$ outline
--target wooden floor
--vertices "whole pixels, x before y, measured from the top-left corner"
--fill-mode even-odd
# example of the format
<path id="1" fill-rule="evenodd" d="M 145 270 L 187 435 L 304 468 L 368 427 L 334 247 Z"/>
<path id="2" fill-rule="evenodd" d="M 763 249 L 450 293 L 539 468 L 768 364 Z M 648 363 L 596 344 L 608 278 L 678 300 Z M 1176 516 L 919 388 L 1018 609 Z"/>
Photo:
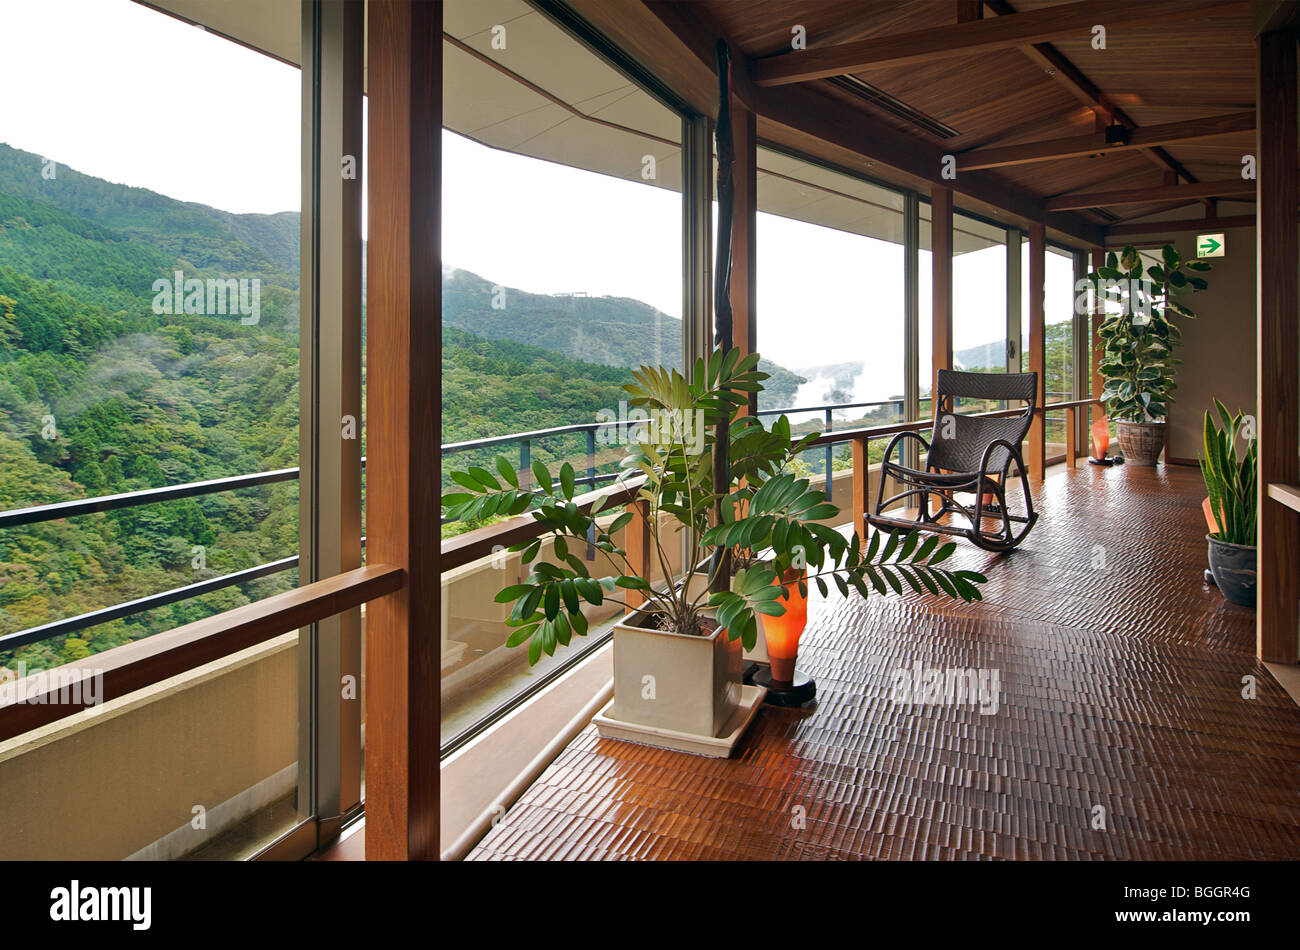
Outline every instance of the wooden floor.
<path id="1" fill-rule="evenodd" d="M 1300 711 L 1254 656 L 1253 611 L 1228 604 L 1201 580 L 1206 548 L 1199 472 L 1182 466 L 1100 468 L 1086 465 L 1043 481 L 1035 499 L 1042 519 L 1020 550 L 995 559 L 964 543 L 953 561 L 989 574 L 984 603 L 958 606 L 924 597 L 813 601 L 799 665 L 818 680 L 819 702 L 805 711 L 765 708 L 731 760 L 713 760 L 597 738 L 591 726 L 572 743 L 470 855 L 470 859 L 1245 859 L 1300 858 Z M 996 715 L 968 705 L 906 705 L 890 701 L 893 673 L 920 660 L 925 667 L 998 670 L 1001 690 Z M 1257 696 L 1243 699 L 1243 677 L 1255 677 Z"/>

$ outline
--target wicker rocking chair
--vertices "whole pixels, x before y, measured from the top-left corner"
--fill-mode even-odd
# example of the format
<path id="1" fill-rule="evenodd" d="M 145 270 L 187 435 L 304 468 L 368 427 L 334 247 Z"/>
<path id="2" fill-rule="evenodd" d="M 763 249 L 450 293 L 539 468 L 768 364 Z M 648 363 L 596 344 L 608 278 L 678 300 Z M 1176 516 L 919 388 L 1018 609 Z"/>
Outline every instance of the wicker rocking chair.
<path id="1" fill-rule="evenodd" d="M 934 422 L 929 442 L 915 431 L 901 432 L 890 441 L 882 463 L 875 507 L 865 518 L 869 524 L 887 530 L 922 530 L 966 537 L 981 548 L 996 552 L 1012 550 L 1025 538 L 1036 521 L 1020 447 L 1034 417 L 1037 373 L 987 374 L 939 370 Z M 956 413 L 954 406 L 956 398 L 1023 401 L 1026 407 L 1017 415 L 990 418 Z M 924 470 L 905 466 L 900 449 L 908 440 L 915 440 L 926 458 Z M 914 520 L 887 515 L 884 510 L 899 503 L 918 509 Z M 886 500 L 884 496 L 886 482 L 892 478 L 903 489 Z M 958 501 L 957 493 L 973 493 L 973 502 Z M 1016 493 L 1009 479 L 1017 479 L 1021 489 Z M 931 512 L 931 497 L 938 499 L 938 509 Z M 1016 503 L 1015 494 L 1023 495 L 1023 506 Z M 893 460 L 896 448 L 900 448 L 899 459 Z"/>

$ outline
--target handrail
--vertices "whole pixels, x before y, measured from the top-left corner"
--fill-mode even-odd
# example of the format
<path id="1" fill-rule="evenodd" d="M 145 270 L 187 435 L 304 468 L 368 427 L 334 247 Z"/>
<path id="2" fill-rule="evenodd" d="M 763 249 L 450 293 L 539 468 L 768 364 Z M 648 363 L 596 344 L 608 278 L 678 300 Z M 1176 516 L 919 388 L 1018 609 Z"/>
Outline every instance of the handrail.
<path id="1" fill-rule="evenodd" d="M 514 545 L 539 537 L 543 533 L 535 519 L 525 513 L 465 533 L 443 541 L 440 548 L 440 568 L 445 571 L 461 567 Z M 621 505 L 633 500 L 644 479 L 639 477 L 610 487 L 586 493 L 573 499 L 581 511 L 587 513 L 598 499 L 604 495 L 609 505 Z"/>
<path id="2" fill-rule="evenodd" d="M 69 517 L 298 479 L 299 468 L 287 468 L 267 472 L 228 477 L 0 512 L 0 530 Z M 299 560 L 293 556 L 191 584 L 0 636 L 0 650 L 9 650 L 164 606 L 293 568 Z M 507 521 L 476 529 L 442 543 L 444 566 L 449 569 L 462 566 L 498 550 L 539 535 L 530 533 L 535 522 L 524 514 Z M 927 419 L 821 433 L 808 447 L 830 446 L 857 439 L 879 438 L 906 431 L 921 431 L 931 424 Z M 444 454 L 490 445 L 575 432 L 593 432 L 599 428 L 623 424 L 618 422 L 585 423 L 443 446 Z M 763 410 L 760 416 L 898 404 L 901 399 L 872 402 L 833 404 L 797 409 Z M 631 488 L 621 486 L 612 490 L 595 490 L 581 497 L 588 507 L 600 493 L 610 494 L 612 504 L 622 504 L 631 499 Z M 1087 398 L 1038 407 L 1041 413 L 1096 404 L 1096 399 Z M 616 472 L 576 479 L 577 483 L 591 485 L 619 478 Z M 976 414 L 985 417 L 1012 416 L 1021 410 L 1000 410 Z"/>
<path id="3" fill-rule="evenodd" d="M 121 509 L 141 505 L 257 486 L 279 482 L 295 480 L 299 477 L 299 469 L 295 467 L 264 472 L 233 476 L 83 499 L 79 499 L 0 512 L 0 529 L 16 527 L 81 515 Z"/>
<path id="4" fill-rule="evenodd" d="M 441 545 L 441 564 L 443 571 L 461 567 L 522 542 L 539 537 L 543 533 L 535 519 L 524 513 L 443 541 Z M 905 431 L 920 431 L 933 424 L 928 419 L 822 433 L 809 443 L 809 448 L 849 441 L 867 440 L 891 435 Z M 640 484 L 639 480 L 579 496 L 575 500 L 586 512 L 598 496 L 605 495 L 610 505 L 624 504 L 635 496 L 635 490 Z M 1071 409 L 1098 401 L 1086 398 L 1069 402 L 1053 403 L 1037 409 L 1042 412 Z M 1007 409 L 971 414 L 987 418 L 1007 417 L 1022 414 L 1024 409 Z"/>
<path id="5" fill-rule="evenodd" d="M 892 435 L 906 431 L 920 431 L 932 426 L 932 420 L 917 420 L 913 421 L 852 429 L 836 430 L 822 433 L 819 437 L 809 442 L 809 447 L 813 447 L 856 440 L 878 438 Z M 1090 405 L 1100 401 L 1092 397 L 1066 402 L 1052 403 L 1036 408 L 1035 412 L 1044 413 L 1053 411 L 1070 409 Z M 1008 417 L 1022 414 L 1025 409 L 1014 409 L 996 410 L 969 414 L 973 417 L 986 418 Z"/>
<path id="6" fill-rule="evenodd" d="M 6 651 L 61 635 L 68 635 L 107 622 L 158 608 L 291 569 L 299 564 L 297 555 L 176 588 L 6 634 L 0 635 L 0 651 Z"/>
<path id="7" fill-rule="evenodd" d="M 327 578 L 124 645 L 58 669 L 63 673 L 38 680 L 36 695 L 27 696 L 23 680 L 16 681 L 12 688 L 23 692 L 21 701 L 17 697 L 0 705 L 0 742 L 59 720 L 88 708 L 65 701 L 69 694 L 107 702 L 260 643 L 297 628 L 306 626 L 401 589 L 405 584 L 404 569 L 375 563 Z"/>

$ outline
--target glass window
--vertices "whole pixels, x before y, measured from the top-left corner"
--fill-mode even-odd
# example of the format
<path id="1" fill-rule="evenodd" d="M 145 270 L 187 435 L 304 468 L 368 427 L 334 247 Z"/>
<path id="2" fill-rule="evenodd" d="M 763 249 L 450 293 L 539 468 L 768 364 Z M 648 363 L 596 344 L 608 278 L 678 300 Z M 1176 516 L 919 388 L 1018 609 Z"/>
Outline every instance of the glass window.
<path id="1" fill-rule="evenodd" d="M 953 368 L 971 372 L 1005 373 L 1008 362 L 1006 339 L 1006 289 L 1007 275 L 1006 229 L 955 212 L 953 226 Z M 980 411 L 999 407 L 991 401 L 960 399 L 956 408 L 966 411 Z"/>
<path id="2" fill-rule="evenodd" d="M 615 475 L 630 415 L 622 387 L 641 364 L 682 368 L 682 118 L 539 11 L 520 0 L 491 4 L 449 4 L 445 9 L 443 171 L 443 405 L 444 472 L 507 457 L 527 481 L 538 461 L 554 476 L 567 461 L 585 483 L 607 484 Z M 590 616 L 594 631 L 583 641 L 529 668 L 526 650 L 507 647 L 506 606 L 492 600 L 498 590 L 530 570 L 514 555 L 503 555 L 444 574 L 442 650 L 443 740 L 449 742 L 600 640 L 597 624 L 613 617 L 613 608 Z M 444 538 L 479 525 L 444 524 Z M 608 574 L 608 566 L 593 560 L 592 570 Z"/>
<path id="3" fill-rule="evenodd" d="M 0 509 L 12 509 L 294 467 L 298 464 L 300 119 L 301 75 L 294 67 L 134 2 L 50 3 L 0 5 L 0 34 L 10 39 L 0 86 L 5 115 L 0 164 Z M 241 854 L 297 821 L 298 688 L 297 633 L 171 681 L 166 696 L 117 700 L 113 716 L 61 720 L 55 741 L 21 755 L 0 751 L 0 811 L 26 810 L 0 840 L 0 858 L 105 858 Z M 96 667 L 128 644 L 296 585 L 297 483 L 275 483 L 0 529 L 0 683 Z M 30 787 L 41 776 L 64 776 L 73 788 Z M 126 602 L 168 593 L 167 604 L 143 610 Z M 210 148 L 213 122 L 235 135 Z M 123 604 L 111 620 L 84 615 Z"/>
<path id="4" fill-rule="evenodd" d="M 808 411 L 788 413 L 796 432 L 885 424 L 902 419 L 904 387 L 903 195 L 773 150 L 758 149 L 757 344 L 770 376 L 758 407 L 770 423 L 777 410 L 799 408 Z M 848 444 L 804 453 L 808 474 L 825 477 L 829 469 L 850 475 L 850 450 Z"/>

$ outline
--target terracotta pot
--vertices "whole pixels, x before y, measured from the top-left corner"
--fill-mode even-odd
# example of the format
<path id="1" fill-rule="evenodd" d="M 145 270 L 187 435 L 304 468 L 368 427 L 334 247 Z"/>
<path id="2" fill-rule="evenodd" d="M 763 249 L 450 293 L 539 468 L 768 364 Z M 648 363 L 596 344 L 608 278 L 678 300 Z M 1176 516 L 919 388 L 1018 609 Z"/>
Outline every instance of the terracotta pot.
<path id="1" fill-rule="evenodd" d="M 617 623 L 613 630 L 614 697 L 612 717 L 623 722 L 717 738 L 740 702 L 742 690 L 742 642 L 729 640 L 724 627 L 707 636 L 687 635 L 639 626 L 640 618 L 633 617 L 633 623 Z"/>
<path id="2" fill-rule="evenodd" d="M 1142 466 L 1155 466 L 1165 446 L 1167 427 L 1165 422 L 1141 423 L 1116 420 L 1117 437 L 1125 458 L 1126 462 Z"/>
<path id="3" fill-rule="evenodd" d="M 807 578 L 805 573 L 792 570 L 776 582 L 785 589 L 779 602 L 786 607 L 786 613 L 779 617 L 761 615 L 761 624 L 770 664 L 772 680 L 778 683 L 789 683 L 793 681 L 798 649 L 798 641 L 807 623 L 807 595 L 799 591 L 799 580 Z"/>

